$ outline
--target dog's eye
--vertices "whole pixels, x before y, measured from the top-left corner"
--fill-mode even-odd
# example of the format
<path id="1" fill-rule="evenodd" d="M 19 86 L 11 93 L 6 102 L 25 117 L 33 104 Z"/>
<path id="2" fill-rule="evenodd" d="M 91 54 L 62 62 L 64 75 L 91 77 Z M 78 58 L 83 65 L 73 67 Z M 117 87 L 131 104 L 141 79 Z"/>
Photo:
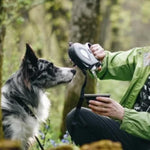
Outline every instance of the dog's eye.
<path id="1" fill-rule="evenodd" d="M 42 71 L 46 69 L 46 65 L 42 63 L 40 63 L 38 68 L 41 72 Z"/>

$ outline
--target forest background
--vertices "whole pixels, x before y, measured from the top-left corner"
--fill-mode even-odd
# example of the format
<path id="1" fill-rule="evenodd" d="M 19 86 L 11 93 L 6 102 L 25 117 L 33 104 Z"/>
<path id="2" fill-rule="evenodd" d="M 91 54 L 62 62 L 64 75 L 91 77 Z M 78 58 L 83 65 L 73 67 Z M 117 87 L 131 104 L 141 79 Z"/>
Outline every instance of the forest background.
<path id="1" fill-rule="evenodd" d="M 101 44 L 106 49 L 110 51 L 117 51 L 121 50 L 125 51 L 134 47 L 145 46 L 150 45 L 150 32 L 149 28 L 150 24 L 150 1 L 148 0 L 102 0 L 31 0 L 1 0 L 0 3 L 0 87 L 4 84 L 11 74 L 15 72 L 19 67 L 23 56 L 25 52 L 25 44 L 29 43 L 39 57 L 42 57 L 51 61 L 58 66 L 65 66 L 72 67 L 71 63 L 67 54 L 69 42 L 79 42 L 83 43 L 88 42 Z M 63 139 L 66 143 L 63 136 L 65 133 L 65 117 L 69 110 L 75 106 L 77 102 L 82 84 L 83 76 L 79 74 L 81 76 L 68 85 L 62 85 L 48 90 L 50 99 L 52 104 L 49 118 L 46 124 L 42 125 L 40 132 L 41 141 L 45 147 L 53 146 L 58 143 Z M 111 80 L 107 81 L 103 81 L 90 78 L 86 88 L 86 93 L 110 93 L 111 97 L 119 101 L 124 93 L 128 86 L 128 82 L 123 82 Z"/>

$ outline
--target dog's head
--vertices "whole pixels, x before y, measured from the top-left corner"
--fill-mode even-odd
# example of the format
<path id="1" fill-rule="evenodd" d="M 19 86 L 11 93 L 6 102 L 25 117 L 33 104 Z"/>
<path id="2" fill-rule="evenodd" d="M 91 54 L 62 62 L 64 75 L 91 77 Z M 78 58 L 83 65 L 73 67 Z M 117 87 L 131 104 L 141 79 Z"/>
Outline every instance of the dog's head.
<path id="1" fill-rule="evenodd" d="M 75 73 L 75 70 L 71 68 L 56 67 L 53 63 L 43 59 L 38 59 L 35 54 L 31 47 L 27 44 L 26 45 L 26 52 L 21 65 L 21 69 L 23 80 L 25 84 L 26 87 L 30 88 L 32 86 L 30 85 L 36 86 L 40 88 L 49 88 L 53 86 L 57 85 L 61 83 L 66 83 L 72 80 L 73 77 Z"/>

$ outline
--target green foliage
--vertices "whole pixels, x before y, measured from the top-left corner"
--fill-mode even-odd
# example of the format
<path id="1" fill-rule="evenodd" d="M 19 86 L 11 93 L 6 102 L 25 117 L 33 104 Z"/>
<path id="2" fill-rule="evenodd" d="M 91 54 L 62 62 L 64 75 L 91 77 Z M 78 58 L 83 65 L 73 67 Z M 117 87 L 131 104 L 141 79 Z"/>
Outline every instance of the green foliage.
<path id="1" fill-rule="evenodd" d="M 19 24 L 24 22 L 24 18 L 28 17 L 27 16 L 27 12 L 28 14 L 29 10 L 41 4 L 46 2 L 46 0 L 37 0 L 39 1 L 33 0 L 34 1 L 28 0 L 5 0 L 5 2 L 3 6 L 6 12 L 5 22 L 4 23 L 6 26 L 14 23 L 19 23 Z"/>
<path id="2" fill-rule="evenodd" d="M 28 0 L 24 1 L 25 0 L 10 0 L 12 1 L 8 0 L 5 0 L 4 7 L 6 11 L 6 16 L 5 23 L 6 25 L 11 23 L 17 20 L 22 17 L 24 16 L 20 16 L 24 14 L 22 13 L 26 13 L 25 12 L 29 7 L 31 5 L 32 1 Z"/>
<path id="3" fill-rule="evenodd" d="M 24 23 L 25 19 L 22 17 L 18 17 L 16 20 L 17 25 L 18 24 L 20 24 Z"/>
<path id="4" fill-rule="evenodd" d="M 72 144 L 71 138 L 68 132 L 65 133 L 63 137 L 63 139 L 54 139 L 53 136 L 55 134 L 54 130 L 51 129 L 51 127 L 50 120 L 48 120 L 42 127 L 39 131 L 39 140 L 42 145 L 44 149 L 49 149 L 47 148 L 55 147 L 65 144 Z M 37 143 L 29 150 L 39 149 L 39 144 Z"/>

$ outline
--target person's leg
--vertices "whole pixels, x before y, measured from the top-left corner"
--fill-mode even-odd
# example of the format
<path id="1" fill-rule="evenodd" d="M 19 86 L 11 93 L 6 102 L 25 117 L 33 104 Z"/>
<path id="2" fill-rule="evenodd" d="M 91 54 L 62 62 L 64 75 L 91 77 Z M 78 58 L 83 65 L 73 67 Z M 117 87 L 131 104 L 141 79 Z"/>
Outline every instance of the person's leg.
<path id="1" fill-rule="evenodd" d="M 75 109 L 70 112 L 67 116 L 67 129 L 71 136 L 73 141 L 78 145 L 82 145 L 88 143 L 89 143 L 103 139 L 108 139 L 113 141 L 117 141 L 121 142 L 122 145 L 124 150 L 135 150 L 135 147 L 136 147 L 136 150 L 141 150 L 139 147 L 141 145 L 138 139 L 138 138 L 135 137 L 122 130 L 120 130 L 120 124 L 112 119 L 98 115 L 94 113 L 88 109 L 84 108 L 81 108 L 78 119 L 75 123 L 75 121 L 74 119 Z M 149 150 L 143 147 L 145 146 L 142 146 L 142 150 L 147 150 Z M 135 145 L 135 144 L 139 144 L 139 146 L 136 146 Z M 139 143 L 134 143 L 137 142 Z"/>

